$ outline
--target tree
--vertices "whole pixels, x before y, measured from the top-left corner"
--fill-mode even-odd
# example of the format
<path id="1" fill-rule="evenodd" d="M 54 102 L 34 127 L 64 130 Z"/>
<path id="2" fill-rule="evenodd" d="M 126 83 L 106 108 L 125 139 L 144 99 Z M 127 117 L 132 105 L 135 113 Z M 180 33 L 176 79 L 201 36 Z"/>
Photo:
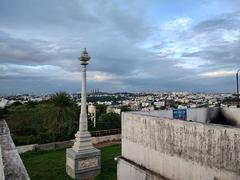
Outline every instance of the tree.
<path id="1" fill-rule="evenodd" d="M 18 106 L 22 105 L 22 103 L 18 101 L 16 101 L 10 106 Z"/>
<path id="2" fill-rule="evenodd" d="M 39 103 L 31 101 L 27 103 L 26 104 L 27 109 L 28 108 L 32 108 L 37 107 L 35 106 Z"/>
<path id="3" fill-rule="evenodd" d="M 121 128 L 121 118 L 119 114 L 115 113 L 106 113 L 108 114 L 103 114 L 99 117 L 99 121 L 97 123 L 97 127 L 99 130 L 103 130 L 112 129 Z"/>
<path id="4" fill-rule="evenodd" d="M 0 108 L 0 119 L 5 117 L 5 116 L 7 113 L 7 109 L 5 108 Z"/>
<path id="5" fill-rule="evenodd" d="M 76 104 L 70 97 L 67 93 L 55 93 L 50 100 L 41 102 L 28 103 L 16 106 L 11 106 L 7 108 L 7 114 L 6 119 L 13 135 L 14 142 L 18 145 L 33 143 L 46 143 L 56 141 L 60 141 L 64 140 L 71 139 L 78 128 L 80 108 Z M 1 111 L 0 109 L 0 114 L 2 114 Z"/>
<path id="6" fill-rule="evenodd" d="M 65 139 L 70 138 L 76 130 L 78 126 L 78 121 L 79 111 L 77 106 L 67 93 L 63 92 L 61 92 L 54 95 L 53 95 L 50 101 L 51 102 L 51 106 L 47 112 L 46 113 L 46 119 L 45 119 L 47 126 L 47 131 L 53 135 L 54 136 Z"/>
<path id="7" fill-rule="evenodd" d="M 132 110 L 128 107 L 130 106 L 122 106 L 121 108 L 121 112 L 125 112 L 130 111 Z"/>
<path id="8" fill-rule="evenodd" d="M 107 109 L 106 105 L 97 104 L 95 105 L 96 107 L 96 116 L 97 122 L 98 120 L 101 115 L 106 113 L 106 107 Z"/>

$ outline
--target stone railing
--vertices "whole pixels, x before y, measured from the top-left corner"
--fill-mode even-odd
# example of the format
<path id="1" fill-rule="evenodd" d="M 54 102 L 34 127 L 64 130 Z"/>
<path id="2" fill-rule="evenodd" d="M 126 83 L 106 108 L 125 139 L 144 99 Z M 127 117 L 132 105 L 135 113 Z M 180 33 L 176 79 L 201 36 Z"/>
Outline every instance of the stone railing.
<path id="1" fill-rule="evenodd" d="M 30 179 L 25 167 L 14 144 L 12 138 L 11 138 L 9 129 L 5 120 L 0 120 L 0 139 L 1 153 L 2 157 L 0 161 L 0 178 L 10 180 L 15 180 L 17 179 L 26 180 Z"/>
<path id="2" fill-rule="evenodd" d="M 107 136 L 117 134 L 121 134 L 121 129 L 119 128 L 117 129 L 112 129 L 104 130 L 94 131 L 90 131 L 92 137 L 105 136 Z"/>
<path id="3" fill-rule="evenodd" d="M 17 149 L 20 154 L 26 152 L 36 150 L 52 150 L 57 149 L 68 148 L 73 146 L 74 140 L 70 140 L 68 141 L 56 142 L 44 144 L 34 144 L 19 146 L 17 146 Z M 95 146 L 96 145 L 104 143 L 112 142 L 117 141 L 121 141 L 121 134 L 112 134 L 114 135 L 110 135 L 100 136 L 92 137 L 92 142 Z"/>

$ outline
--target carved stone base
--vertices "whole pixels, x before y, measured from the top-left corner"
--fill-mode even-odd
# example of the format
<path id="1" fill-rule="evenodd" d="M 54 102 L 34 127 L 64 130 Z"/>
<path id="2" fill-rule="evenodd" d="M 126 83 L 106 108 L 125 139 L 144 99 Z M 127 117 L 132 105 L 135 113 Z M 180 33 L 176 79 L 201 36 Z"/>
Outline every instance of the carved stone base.
<path id="1" fill-rule="evenodd" d="M 90 149 L 95 148 L 92 145 L 91 139 L 92 140 L 90 133 L 88 131 L 84 131 L 82 132 L 78 131 L 75 135 L 75 140 L 74 144 L 72 148 L 77 152 L 79 152 Z"/>
<path id="2" fill-rule="evenodd" d="M 97 149 L 93 147 L 93 148 L 80 151 L 76 151 L 72 148 L 68 148 L 66 151 L 66 170 L 68 175 L 75 179 L 82 180 L 94 179 L 100 172 L 101 167 L 100 156 L 101 152 Z"/>

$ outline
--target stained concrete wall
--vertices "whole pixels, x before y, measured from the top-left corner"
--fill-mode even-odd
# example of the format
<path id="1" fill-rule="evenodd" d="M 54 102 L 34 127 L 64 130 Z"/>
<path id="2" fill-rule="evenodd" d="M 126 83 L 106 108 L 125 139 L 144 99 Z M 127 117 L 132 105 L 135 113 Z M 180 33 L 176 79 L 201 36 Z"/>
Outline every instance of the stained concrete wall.
<path id="1" fill-rule="evenodd" d="M 50 150 L 57 149 L 68 148 L 72 146 L 73 146 L 74 140 L 70 140 L 68 141 L 56 142 L 44 144 L 33 144 L 21 146 L 17 146 L 18 153 L 22 153 L 35 150 Z M 114 135 L 102 136 L 96 137 L 92 137 L 92 143 L 96 145 L 99 144 L 108 142 L 119 141 L 121 140 L 121 134 L 116 134 Z"/>
<path id="2" fill-rule="evenodd" d="M 240 180 L 240 129 L 227 126 L 209 124 L 167 119 L 139 113 L 128 112 L 122 114 L 122 154 L 123 158 L 127 159 L 150 171 L 159 174 L 167 179 L 180 180 L 234 180 Z"/>
<path id="3" fill-rule="evenodd" d="M 206 122 L 208 118 L 208 108 L 194 108 L 190 109 L 191 108 L 187 109 L 187 120 L 190 121 L 202 122 Z M 173 110 L 155 110 L 157 111 L 142 112 L 138 112 L 141 114 L 150 115 L 158 117 L 165 118 L 173 119 Z M 214 111 L 214 109 L 211 110 Z"/>
<path id="4" fill-rule="evenodd" d="M 168 180 L 166 179 L 160 175 L 151 171 L 150 171 L 145 168 L 125 159 L 121 157 L 122 158 L 118 158 L 117 169 L 118 169 L 117 178 L 119 180 L 119 179 L 124 180 L 135 180 L 133 179 L 140 180 Z"/>
<path id="5" fill-rule="evenodd" d="M 240 108 L 222 108 L 224 113 L 232 119 L 233 119 L 237 121 L 238 125 L 240 125 Z"/>
<path id="6" fill-rule="evenodd" d="M 187 110 L 187 120 L 189 121 L 202 122 L 206 122 L 211 118 L 217 114 L 217 108 L 190 108 L 188 109 Z M 240 124 L 240 108 L 233 108 L 223 107 L 225 108 L 220 108 L 222 109 L 224 114 L 228 117 L 235 120 L 239 126 Z M 143 114 L 150 115 L 163 118 L 168 118 L 173 119 L 173 110 L 161 110 L 157 111 L 141 112 L 139 113 Z"/>
<path id="7" fill-rule="evenodd" d="M 4 120 L 0 120 L 0 142 L 2 153 L 2 158 L 4 173 L 4 178 L 8 180 L 15 180 L 19 179 L 24 180 L 28 180 L 30 179 L 23 163 L 17 151 L 12 139 L 10 135 L 10 132 L 6 122 Z"/>
<path id="8" fill-rule="evenodd" d="M 5 180 L 4 172 L 3 161 L 2 155 L 1 144 L 0 147 L 0 180 Z"/>

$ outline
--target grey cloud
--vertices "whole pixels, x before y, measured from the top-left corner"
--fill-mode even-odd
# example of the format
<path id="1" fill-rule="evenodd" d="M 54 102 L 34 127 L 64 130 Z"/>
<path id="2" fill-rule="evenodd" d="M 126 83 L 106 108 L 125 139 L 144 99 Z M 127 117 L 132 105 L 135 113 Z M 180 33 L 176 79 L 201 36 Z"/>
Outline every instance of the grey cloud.
<path id="1" fill-rule="evenodd" d="M 235 29 L 239 30 L 240 22 L 240 12 L 238 11 L 239 12 L 230 13 L 221 15 L 216 17 L 212 19 L 206 20 L 199 23 L 193 27 L 193 30 L 199 33 L 200 32 L 206 32 L 213 31 L 217 29 Z"/>
<path id="2" fill-rule="evenodd" d="M 119 6 L 110 1 L 99 2 L 81 1 L 73 1 L 66 3 L 66 1 L 32 1 L 28 3 L 24 1 L 17 1 L 13 4 L 9 1 L 2 1 L 0 9 L 0 22 L 1 20 L 0 30 L 2 29 L 0 36 L 0 61 L 3 66 L 8 64 L 33 66 L 40 65 L 53 65 L 64 69 L 69 72 L 80 71 L 80 66 L 77 58 L 84 47 L 87 47 L 92 58 L 88 67 L 90 71 L 101 71 L 115 74 L 121 76 L 129 76 L 133 70 L 141 65 L 141 61 L 145 61 L 145 58 L 148 53 L 144 50 L 137 47 L 137 43 L 144 39 L 148 33 L 148 29 L 141 18 L 145 10 L 143 5 L 137 1 L 128 3 L 127 9 L 120 2 Z M 28 82 L 25 88 L 30 87 L 31 77 L 25 77 L 23 73 L 20 79 L 14 76 L 16 84 L 20 84 L 20 82 Z M 37 81 L 45 87 L 46 81 L 50 81 L 51 77 L 47 78 L 45 77 L 33 77 L 32 81 Z M 8 77 L 6 74 L 4 83 L 9 84 L 9 88 L 14 86 L 11 84 L 13 76 Z M 130 11 L 131 7 L 128 7 L 131 3 L 133 6 L 137 5 L 136 11 Z M 71 82 L 71 87 L 74 87 L 76 83 Z"/>
<path id="3" fill-rule="evenodd" d="M 65 0 L 41 1 L 36 0 L 28 1 L 24 0 L 20 1 L 14 1 L 2 0 L 0 4 L 0 65 L 9 65 L 7 64 L 34 66 L 44 65 L 57 67 L 69 73 L 80 71 L 80 64 L 77 58 L 84 47 L 87 47 L 91 57 L 88 69 L 91 71 L 100 71 L 120 77 L 117 83 L 112 80 L 101 82 L 90 81 L 87 87 L 92 88 L 98 87 L 103 90 L 112 91 L 132 90 L 136 91 L 147 90 L 172 90 L 176 89 L 183 90 L 211 89 L 212 84 L 216 85 L 216 90 L 221 84 L 216 80 L 202 81 L 198 76 L 198 74 L 211 69 L 217 69 L 223 67 L 231 68 L 238 65 L 237 57 L 239 57 L 239 42 L 224 42 L 218 38 L 221 34 L 218 30 L 226 29 L 237 30 L 240 28 L 239 21 L 239 12 L 219 16 L 199 23 L 192 28 L 181 31 L 162 32 L 160 28 L 148 22 L 148 14 L 147 9 L 148 1 L 93 1 L 75 0 L 69 1 Z M 75 91 L 80 90 L 80 82 L 72 82 L 65 80 L 52 80 L 51 77 L 43 76 L 31 76 L 32 70 L 28 77 L 24 74 L 20 77 L 4 75 L 0 76 L 0 83 L 5 85 L 0 87 L 0 91 L 26 91 L 30 90 L 39 92 L 60 90 Z M 185 58 L 195 58 L 211 61 L 211 67 L 206 65 L 200 66 L 195 69 L 184 69 L 177 65 Z M 154 32 L 158 35 L 154 39 L 154 43 L 150 49 L 141 47 Z M 170 45 L 178 45 L 178 43 L 184 46 L 185 49 L 181 50 L 182 47 L 162 50 Z M 188 51 L 195 46 L 199 48 L 195 51 Z M 200 34 L 205 34 L 202 39 L 196 36 Z M 230 83 L 230 79 L 223 82 Z M 181 53 L 173 51 L 179 51 L 180 48 Z"/>
<path id="4" fill-rule="evenodd" d="M 46 43 L 48 42 L 41 41 L 31 40 L 33 41 L 28 41 L 16 38 L 14 38 L 10 37 L 10 35 L 4 32 L 0 31 L 0 62 L 3 63 L 24 64 L 41 64 L 48 59 L 51 59 L 51 55 L 49 53 L 45 53 L 43 50 L 44 45 L 48 44 Z"/>
<path id="5" fill-rule="evenodd" d="M 198 51 L 189 53 L 189 52 L 182 53 L 182 57 L 191 58 L 199 58 L 211 62 L 211 66 L 205 65 L 203 70 L 207 68 L 208 69 L 215 70 L 223 68 L 234 69 L 240 65 L 239 57 L 240 55 L 240 32 L 239 33 L 240 26 L 240 12 L 234 12 L 236 13 L 226 14 L 213 18 L 215 19 L 208 20 L 201 22 L 193 27 L 191 34 L 192 38 L 202 33 L 206 34 L 196 41 L 200 44 L 204 44 Z M 227 32 L 227 37 L 234 38 L 233 32 L 237 31 L 239 34 L 236 38 L 229 41 L 222 38 Z"/>

